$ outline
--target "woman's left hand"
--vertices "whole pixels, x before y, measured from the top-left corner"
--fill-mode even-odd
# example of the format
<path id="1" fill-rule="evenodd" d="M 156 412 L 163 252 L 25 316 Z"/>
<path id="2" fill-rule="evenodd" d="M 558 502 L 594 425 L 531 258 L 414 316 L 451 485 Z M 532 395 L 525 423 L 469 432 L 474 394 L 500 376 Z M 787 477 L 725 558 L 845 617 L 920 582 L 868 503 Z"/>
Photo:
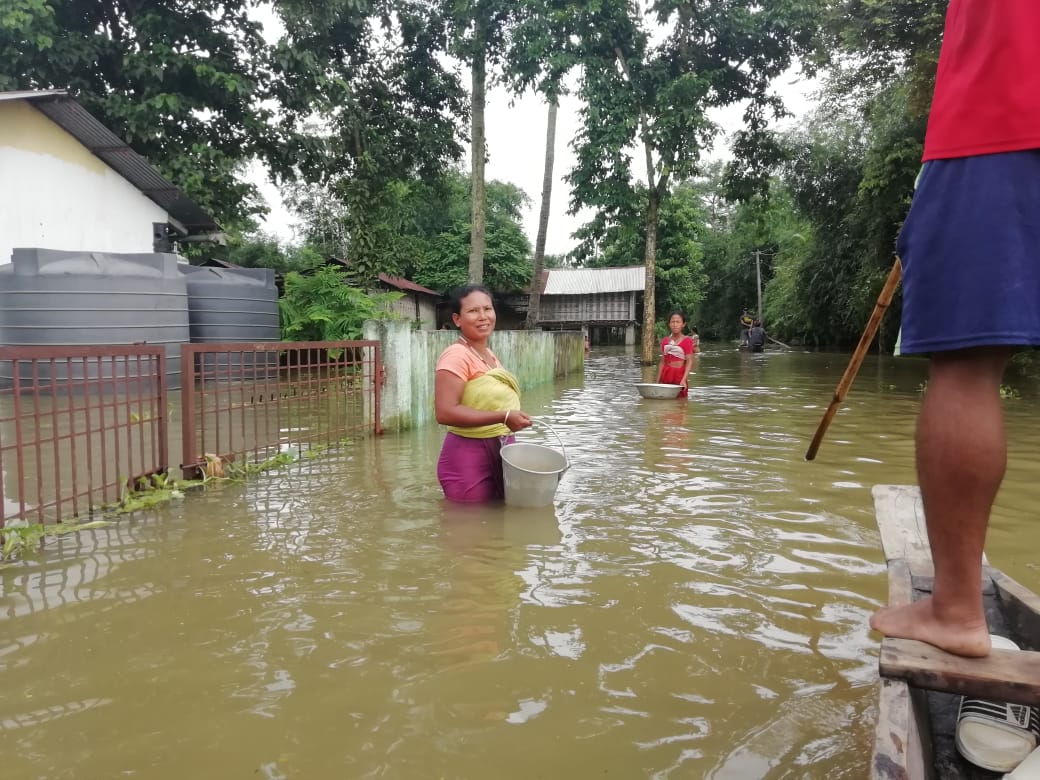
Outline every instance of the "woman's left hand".
<path id="1" fill-rule="evenodd" d="M 505 424 L 513 432 L 519 431 L 532 425 L 532 418 L 526 413 L 521 410 L 515 409 L 509 411 Z"/>

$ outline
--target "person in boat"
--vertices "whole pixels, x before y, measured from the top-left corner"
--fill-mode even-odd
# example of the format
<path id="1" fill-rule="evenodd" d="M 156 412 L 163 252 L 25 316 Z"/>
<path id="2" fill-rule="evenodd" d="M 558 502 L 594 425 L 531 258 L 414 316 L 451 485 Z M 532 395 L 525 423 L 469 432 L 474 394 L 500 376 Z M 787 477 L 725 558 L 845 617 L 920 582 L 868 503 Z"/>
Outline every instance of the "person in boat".
<path id="1" fill-rule="evenodd" d="M 500 447 L 514 441 L 513 433 L 532 425 L 531 417 L 521 410 L 519 387 L 515 376 L 504 368 L 489 346 L 488 341 L 495 328 L 496 316 L 490 291 L 481 285 L 467 285 L 451 293 L 452 321 L 459 330 L 458 340 L 443 351 L 437 362 L 435 372 L 435 414 L 437 422 L 448 427 L 437 465 L 437 475 L 447 499 L 460 502 L 485 502 L 505 498 Z"/>
<path id="2" fill-rule="evenodd" d="M 748 345 L 752 352 L 762 352 L 766 342 L 766 333 L 762 325 L 761 320 L 755 319 L 748 333 Z"/>
<path id="3" fill-rule="evenodd" d="M 680 385 L 682 389 L 677 397 L 684 398 L 688 397 L 688 376 L 692 367 L 694 348 L 694 342 L 691 337 L 683 334 L 686 324 L 686 317 L 682 312 L 676 311 L 669 316 L 668 325 L 670 334 L 663 339 L 661 345 L 662 355 L 656 383 Z"/>
<path id="4" fill-rule="evenodd" d="M 888 636 L 920 640 L 961 656 L 988 656 L 991 646 L 980 588 L 983 549 L 991 509 L 1005 473 L 1007 448 L 1000 389 L 1003 374 L 1014 348 L 1040 345 L 1040 192 L 1040 71 L 1035 62 L 1040 45 L 1040 3 L 1035 0 L 950 0 L 923 152 L 924 166 L 896 247 L 903 265 L 902 354 L 928 354 L 931 371 L 916 426 L 916 464 L 935 575 L 931 597 L 907 605 L 884 608 L 871 617 L 871 627 Z"/>
<path id="5" fill-rule="evenodd" d="M 748 337 L 751 326 L 752 327 L 755 317 L 749 312 L 748 308 L 744 308 L 739 318 L 740 330 L 740 346 L 748 346 Z"/>

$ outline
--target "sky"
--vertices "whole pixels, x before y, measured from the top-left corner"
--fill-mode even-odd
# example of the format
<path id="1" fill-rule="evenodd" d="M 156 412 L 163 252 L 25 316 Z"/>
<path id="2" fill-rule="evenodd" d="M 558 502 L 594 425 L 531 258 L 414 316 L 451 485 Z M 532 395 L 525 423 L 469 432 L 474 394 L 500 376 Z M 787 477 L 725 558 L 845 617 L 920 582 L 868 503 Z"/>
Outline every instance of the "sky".
<path id="1" fill-rule="evenodd" d="M 486 96 L 486 138 L 488 158 L 485 171 L 486 179 L 512 183 L 526 192 L 531 200 L 523 215 L 523 226 L 533 248 L 537 234 L 545 150 L 547 106 L 540 97 L 530 92 L 517 98 L 501 88 L 490 88 Z M 557 118 L 554 178 L 546 246 L 547 254 L 567 254 L 576 244 L 570 235 L 592 216 L 589 210 L 574 216 L 567 214 L 570 198 L 569 186 L 564 178 L 574 165 L 576 159 L 569 144 L 579 130 L 578 101 L 574 96 L 563 96 Z M 284 242 L 296 241 L 295 219 L 282 202 L 277 188 L 270 183 L 262 167 L 253 166 L 249 179 L 258 186 L 271 212 L 262 222 L 261 229 Z M 794 116 L 786 122 L 796 122 L 811 106 L 809 95 L 818 86 L 792 72 L 780 78 L 775 86 Z M 742 107 L 735 106 L 710 116 L 729 134 L 740 127 Z M 265 35 L 277 35 L 277 21 L 269 13 L 257 18 L 265 24 Z M 724 139 L 720 139 L 711 157 L 726 157 Z M 469 170 L 469 158 L 464 161 Z"/>

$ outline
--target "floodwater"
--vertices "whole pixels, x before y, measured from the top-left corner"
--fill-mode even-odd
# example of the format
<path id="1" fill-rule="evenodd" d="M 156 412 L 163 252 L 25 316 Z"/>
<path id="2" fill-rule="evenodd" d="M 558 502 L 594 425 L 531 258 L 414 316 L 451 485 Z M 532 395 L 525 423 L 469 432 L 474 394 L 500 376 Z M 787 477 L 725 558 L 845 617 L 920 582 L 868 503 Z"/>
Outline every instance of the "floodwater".
<path id="1" fill-rule="evenodd" d="M 655 377 L 630 350 L 593 350 L 584 375 L 525 393 L 524 408 L 552 426 L 572 463 L 547 509 L 445 505 L 433 472 L 443 432 L 436 426 L 373 440 L 240 483 L 190 494 L 181 502 L 48 543 L 41 556 L 0 571 L 0 774 L 5 779 L 338 778 L 861 778 L 867 774 L 875 713 L 877 637 L 865 625 L 885 597 L 885 576 L 869 493 L 872 484 L 913 482 L 913 425 L 926 370 L 923 361 L 870 356 L 813 463 L 802 458 L 849 356 L 776 351 L 756 356 L 711 343 L 696 361 L 689 401 L 642 401 L 632 385 Z M 1040 498 L 1040 430 L 1036 388 L 1028 384 L 1007 405 L 1012 461 L 986 547 L 991 562 L 1036 591 L 1040 527 L 1031 515 Z M 524 433 L 524 439 L 556 445 L 549 433 Z"/>

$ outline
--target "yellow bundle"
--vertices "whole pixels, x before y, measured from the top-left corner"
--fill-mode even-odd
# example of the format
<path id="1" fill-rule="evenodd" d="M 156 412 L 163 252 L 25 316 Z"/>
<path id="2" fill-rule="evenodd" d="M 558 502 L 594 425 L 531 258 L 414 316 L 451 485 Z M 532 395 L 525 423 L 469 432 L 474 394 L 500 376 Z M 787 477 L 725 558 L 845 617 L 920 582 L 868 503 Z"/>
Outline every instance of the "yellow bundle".
<path id="1" fill-rule="evenodd" d="M 461 400 L 462 405 L 484 411 L 505 411 L 520 408 L 519 386 L 515 376 L 503 368 L 494 368 L 466 383 Z M 503 422 L 477 427 L 466 427 L 448 426 L 448 430 L 458 435 L 469 438 L 489 438 L 508 435 L 512 432 Z"/>

